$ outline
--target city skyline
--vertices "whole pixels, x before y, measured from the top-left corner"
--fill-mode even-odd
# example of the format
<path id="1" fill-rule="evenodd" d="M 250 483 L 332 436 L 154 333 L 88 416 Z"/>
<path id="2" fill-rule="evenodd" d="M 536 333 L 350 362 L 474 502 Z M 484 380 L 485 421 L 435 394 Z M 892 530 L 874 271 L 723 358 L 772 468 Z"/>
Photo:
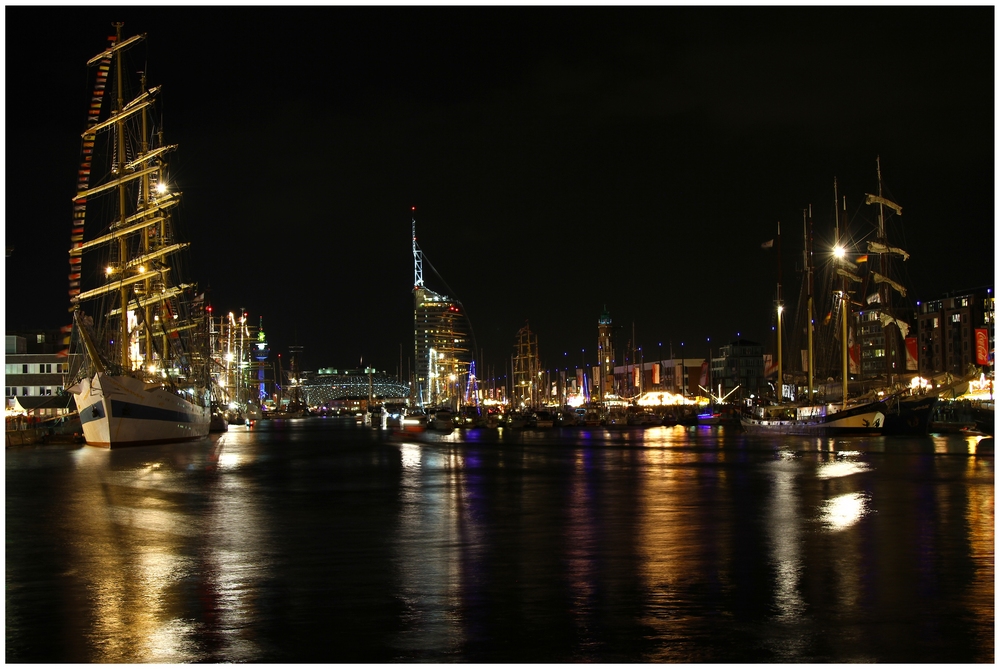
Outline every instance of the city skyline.
<path id="1" fill-rule="evenodd" d="M 832 238 L 833 181 L 847 201 L 850 231 L 859 241 L 869 234 L 874 217 L 863 196 L 876 191 L 876 158 L 891 199 L 902 205 L 909 292 L 920 300 L 993 282 L 993 19 L 993 7 L 696 8 L 336 7 L 156 8 L 8 7 L 8 53 L 20 58 L 8 79 L 8 134 L 6 328 L 58 327 L 69 323 L 65 273 L 75 169 L 87 103 L 87 60 L 102 49 L 113 21 L 123 21 L 125 35 L 146 32 L 150 82 L 163 84 L 165 138 L 180 145 L 172 172 L 186 197 L 178 217 L 181 235 L 193 244 L 193 275 L 218 311 L 244 309 L 263 323 L 276 354 L 304 345 L 305 369 L 368 362 L 390 373 L 413 356 L 411 216 L 428 263 L 427 285 L 463 303 L 487 367 L 505 362 L 525 321 L 537 335 L 543 367 L 596 361 L 597 324 L 602 311 L 647 350 L 685 347 L 697 358 L 741 336 L 766 345 L 777 274 L 775 249 L 761 249 L 782 224 L 782 276 L 786 300 L 797 296 L 803 210 L 812 204 L 818 256 Z"/>

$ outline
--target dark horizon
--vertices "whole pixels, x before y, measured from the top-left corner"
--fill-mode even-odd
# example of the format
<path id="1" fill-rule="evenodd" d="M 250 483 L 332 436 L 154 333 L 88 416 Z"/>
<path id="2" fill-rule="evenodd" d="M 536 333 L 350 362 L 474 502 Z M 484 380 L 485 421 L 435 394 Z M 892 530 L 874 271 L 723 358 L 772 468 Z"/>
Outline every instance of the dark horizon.
<path id="1" fill-rule="evenodd" d="M 592 363 L 599 315 L 607 307 L 615 324 L 647 350 L 686 349 L 696 358 L 740 336 L 767 345 L 777 272 L 775 251 L 760 248 L 782 224 L 782 283 L 786 302 L 798 296 L 803 210 L 812 205 L 817 258 L 832 242 L 834 180 L 847 205 L 851 239 L 869 239 L 875 215 L 863 198 L 877 189 L 876 160 L 880 160 L 886 196 L 904 207 L 895 243 L 911 254 L 903 281 L 916 301 L 993 283 L 994 7 L 367 7 L 115 7 L 7 7 L 8 115 L 6 329 L 58 328 L 69 323 L 65 273 L 74 178 L 91 81 L 85 62 L 103 49 L 112 21 L 125 21 L 124 35 L 148 34 L 134 49 L 152 84 L 163 84 L 165 138 L 180 145 L 170 171 L 185 196 L 177 219 L 182 238 L 192 242 L 193 275 L 217 311 L 244 310 L 263 324 L 275 355 L 302 344 L 304 370 L 370 364 L 391 374 L 413 354 L 411 216 L 414 212 L 428 287 L 463 302 L 486 367 L 501 368 L 526 320 L 537 335 L 544 369 Z"/>

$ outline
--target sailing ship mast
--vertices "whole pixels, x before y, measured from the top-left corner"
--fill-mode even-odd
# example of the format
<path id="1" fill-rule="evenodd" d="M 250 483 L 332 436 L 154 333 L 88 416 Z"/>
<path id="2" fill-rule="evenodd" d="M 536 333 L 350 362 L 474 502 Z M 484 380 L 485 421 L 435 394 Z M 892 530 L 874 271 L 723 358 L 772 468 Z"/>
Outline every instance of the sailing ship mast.
<path id="1" fill-rule="evenodd" d="M 906 325 L 895 318 L 890 307 L 889 288 L 895 289 L 902 297 L 906 297 L 906 288 L 889 278 L 888 260 L 887 255 L 892 254 L 901 255 L 905 261 L 910 255 L 902 249 L 889 246 L 885 225 L 885 206 L 891 209 L 901 216 L 902 207 L 884 197 L 881 176 L 880 159 L 877 155 L 878 195 L 866 194 L 866 204 L 878 204 L 878 215 L 877 242 L 868 242 L 868 252 L 879 254 L 879 272 L 872 272 L 873 280 L 878 284 L 877 297 L 879 305 L 878 310 L 882 327 L 884 350 L 884 371 L 887 383 L 891 383 L 894 364 L 899 356 L 899 343 L 893 333 L 893 329 L 899 330 L 902 337 L 906 336 Z"/>
<path id="2" fill-rule="evenodd" d="M 777 402 L 783 401 L 782 346 L 782 317 L 783 307 L 781 291 L 782 282 L 780 232 L 780 220 L 777 224 L 777 234 L 776 238 L 778 267 L 777 298 L 777 386 Z"/>
<path id="3" fill-rule="evenodd" d="M 803 210 L 804 237 L 805 245 L 804 251 L 806 272 L 807 294 L 807 311 L 806 318 L 807 340 L 807 365 L 808 393 L 807 397 L 810 404 L 814 402 L 813 391 L 813 375 L 814 363 L 813 340 L 813 255 L 812 212 L 810 203 L 808 210 L 808 218 L 806 218 L 806 210 Z"/>
<path id="4" fill-rule="evenodd" d="M 846 249 L 841 239 L 846 237 L 846 197 L 844 197 L 842 207 L 845 227 L 843 236 L 840 229 L 840 212 L 838 208 L 839 193 L 836 178 L 834 184 L 834 206 L 835 228 L 834 255 L 838 266 L 835 273 L 841 277 L 840 299 L 842 324 L 841 341 L 842 363 L 841 367 L 842 385 L 842 406 L 846 411 L 848 394 L 849 368 L 849 325 L 851 314 L 850 302 L 848 292 L 848 281 L 859 283 L 863 280 L 852 271 L 858 269 L 855 265 L 846 259 Z"/>
<path id="5" fill-rule="evenodd" d="M 842 409 L 846 409 L 848 390 L 848 332 L 849 302 L 847 296 L 847 278 L 842 276 L 840 296 L 841 300 L 841 316 L 843 324 L 843 329 L 841 334 L 842 344 L 842 363 L 841 367 L 842 383 Z M 841 246 L 840 235 L 840 225 L 838 205 L 839 196 L 836 178 L 834 178 L 834 215 L 835 219 L 834 254 L 839 263 L 844 261 L 845 249 Z M 846 197 L 844 205 L 846 211 Z"/>
<path id="6" fill-rule="evenodd" d="M 71 299 L 76 309 L 81 302 L 106 294 L 116 293 L 118 306 L 106 314 L 117 319 L 118 334 L 114 336 L 115 348 L 111 357 L 124 370 L 142 370 L 154 359 L 153 307 L 176 296 L 189 286 L 183 285 L 167 290 L 154 290 L 169 268 L 161 265 L 154 268 L 153 261 L 186 247 L 187 243 L 167 245 L 164 235 L 165 210 L 179 203 L 179 194 L 165 194 L 154 202 L 153 187 L 165 183 L 163 155 L 177 145 L 163 146 L 151 150 L 148 141 L 148 110 L 160 88 L 146 89 L 145 74 L 140 77 L 141 92 L 137 97 L 126 103 L 121 51 L 145 37 L 141 35 L 121 41 L 122 23 L 115 23 L 116 37 L 114 45 L 92 59 L 91 63 L 114 56 L 115 95 L 111 117 L 106 121 L 93 125 L 84 132 L 85 139 L 93 139 L 98 131 L 110 128 L 115 135 L 111 171 L 117 178 L 101 185 L 79 191 L 73 201 L 84 202 L 90 197 L 112 189 L 116 191 L 118 213 L 109 233 L 75 247 L 70 254 L 80 255 L 87 249 L 109 245 L 112 252 L 105 272 L 109 281 L 100 287 L 80 293 Z M 139 117 L 142 138 L 138 156 L 130 161 L 126 143 L 127 135 L 126 123 L 137 113 Z M 143 346 L 133 354 L 131 342 L 139 327 L 129 328 L 130 293 L 142 293 L 135 296 L 136 311 L 142 314 Z M 170 329 L 162 306 L 159 320 L 162 339 L 161 358 L 167 354 Z M 140 180 L 136 213 L 129 215 L 129 186 L 136 179 Z M 141 239 L 136 253 L 130 252 L 129 241 L 137 233 Z M 146 229 L 156 225 L 152 237 Z"/>

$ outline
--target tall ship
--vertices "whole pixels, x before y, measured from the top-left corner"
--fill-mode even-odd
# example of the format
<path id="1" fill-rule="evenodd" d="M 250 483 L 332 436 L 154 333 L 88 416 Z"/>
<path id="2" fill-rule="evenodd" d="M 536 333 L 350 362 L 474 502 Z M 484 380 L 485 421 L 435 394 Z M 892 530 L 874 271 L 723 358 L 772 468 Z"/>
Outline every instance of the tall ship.
<path id="1" fill-rule="evenodd" d="M 247 313 L 241 309 L 238 318 L 232 311 L 217 317 L 212 314 L 212 307 L 208 306 L 211 359 L 212 390 L 218 413 L 230 424 L 238 424 L 262 419 L 261 402 L 269 396 L 266 387 L 273 386 L 273 380 L 265 377 L 265 370 L 270 366 L 266 361 L 270 354 L 262 324 L 263 318 L 258 319 L 261 325 L 255 328 L 250 324 Z"/>
<path id="2" fill-rule="evenodd" d="M 86 443 L 107 448 L 200 439 L 208 434 L 211 414 L 209 331 L 202 295 L 195 284 L 180 281 L 181 253 L 189 244 L 178 241 L 172 213 L 181 197 L 170 189 L 167 158 L 178 146 L 164 143 L 162 125 L 157 114 L 159 88 L 147 86 L 142 58 L 134 66 L 125 64 L 131 49 L 144 41 L 145 34 L 122 39 L 122 24 L 118 22 L 105 50 L 88 60 L 96 75 L 86 129 L 82 135 L 81 163 L 73 206 L 73 222 L 69 260 L 72 321 L 66 389 L 74 395 Z"/>
<path id="3" fill-rule="evenodd" d="M 838 321 L 843 327 L 840 338 L 842 367 L 841 374 L 843 387 L 840 402 L 819 401 L 814 391 L 814 363 L 813 336 L 814 310 L 812 228 L 811 205 L 808 217 L 803 212 L 803 223 L 805 284 L 804 288 L 805 318 L 803 324 L 807 334 L 804 364 L 808 381 L 804 401 L 787 401 L 780 390 L 783 384 L 782 365 L 782 313 L 784 309 L 781 296 L 780 263 L 780 224 L 777 235 L 779 277 L 777 293 L 777 346 L 778 350 L 777 385 L 778 395 L 774 402 L 763 401 L 744 409 L 740 416 L 741 425 L 746 432 L 753 434 L 840 435 L 882 434 L 889 411 L 884 401 L 877 396 L 849 399 L 847 390 L 849 346 L 848 328 L 851 320 L 851 303 L 846 285 L 837 295 L 839 311 Z M 852 264 L 844 259 L 845 249 L 841 242 L 839 223 L 835 231 L 835 254 L 839 271 Z"/>

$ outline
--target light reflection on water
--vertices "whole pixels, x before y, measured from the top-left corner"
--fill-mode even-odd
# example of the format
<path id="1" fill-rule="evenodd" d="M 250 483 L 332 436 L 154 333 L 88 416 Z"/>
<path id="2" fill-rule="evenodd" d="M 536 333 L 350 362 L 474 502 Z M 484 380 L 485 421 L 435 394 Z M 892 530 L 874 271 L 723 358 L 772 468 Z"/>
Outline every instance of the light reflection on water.
<path id="1" fill-rule="evenodd" d="M 396 442 L 363 430 L 334 432 L 305 420 L 273 430 L 234 430 L 200 444 L 107 452 L 89 449 L 8 451 L 7 657 L 9 661 L 137 662 L 342 662 L 353 661 L 526 662 L 720 662 L 993 661 L 993 458 L 969 454 L 966 439 L 753 439 L 715 429 L 673 427 L 632 430 L 478 432 L 467 442 L 461 432 Z M 52 506 L 53 522 L 36 500 L 40 489 Z M 46 641 L 54 634 L 68 642 L 55 646 Z M 46 626 L 30 623 L 44 612 Z"/>
<path id="2" fill-rule="evenodd" d="M 869 510 L 870 496 L 862 491 L 840 495 L 825 501 L 821 509 L 820 520 L 828 528 L 834 531 L 839 531 L 847 528 L 858 522 Z"/>

